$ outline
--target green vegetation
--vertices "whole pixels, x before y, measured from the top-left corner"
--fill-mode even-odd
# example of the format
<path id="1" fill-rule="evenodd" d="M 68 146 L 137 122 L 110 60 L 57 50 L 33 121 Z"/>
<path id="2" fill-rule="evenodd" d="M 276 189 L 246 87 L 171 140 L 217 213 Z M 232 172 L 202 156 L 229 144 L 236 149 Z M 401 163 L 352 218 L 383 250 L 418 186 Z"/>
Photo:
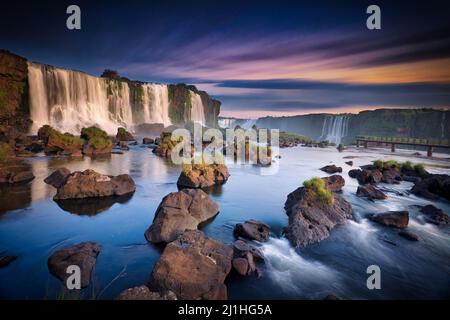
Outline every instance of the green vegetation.
<path id="1" fill-rule="evenodd" d="M 69 133 L 62 133 L 52 127 L 48 125 L 45 125 L 39 129 L 38 134 L 39 138 L 43 140 L 46 144 L 50 144 L 55 147 L 65 150 L 66 148 L 71 149 L 81 149 L 84 143 L 84 140 L 73 135 Z"/>
<path id="2" fill-rule="evenodd" d="M 13 153 L 13 151 L 10 145 L 6 143 L 0 142 L 0 162 L 3 162 L 7 160 Z"/>
<path id="3" fill-rule="evenodd" d="M 121 136 L 126 135 L 126 129 L 122 127 L 121 127 L 119 128 L 118 129 L 118 134 Z"/>
<path id="4" fill-rule="evenodd" d="M 100 137 L 94 137 L 88 140 L 88 144 L 93 148 L 97 150 L 105 149 L 108 148 L 112 147 L 112 142 L 110 139 L 106 138 L 107 139 Z"/>
<path id="5" fill-rule="evenodd" d="M 286 140 L 290 140 L 299 141 L 303 143 L 310 142 L 312 142 L 312 139 L 306 136 L 298 134 L 294 134 L 285 132 L 281 132 L 280 131 L 279 136 L 280 141 Z"/>
<path id="6" fill-rule="evenodd" d="M 82 128 L 81 133 L 81 138 L 86 140 L 90 140 L 90 139 L 95 137 L 98 138 L 108 139 L 108 137 L 107 133 L 103 130 L 97 127 L 93 126 L 86 128 Z"/>
<path id="7" fill-rule="evenodd" d="M 379 170 L 395 169 L 401 171 L 415 171 L 422 174 L 427 172 L 426 171 L 424 165 L 419 163 L 415 164 L 414 165 L 411 161 L 401 162 L 400 162 L 393 160 L 384 161 L 379 159 L 372 162 Z"/>
<path id="8" fill-rule="evenodd" d="M 312 179 L 304 181 L 303 185 L 307 189 L 311 190 L 315 193 L 317 198 L 320 202 L 325 203 L 329 205 L 333 204 L 334 200 L 333 193 L 327 188 L 326 183 L 324 180 L 318 177 L 317 177 L 312 178 Z"/>

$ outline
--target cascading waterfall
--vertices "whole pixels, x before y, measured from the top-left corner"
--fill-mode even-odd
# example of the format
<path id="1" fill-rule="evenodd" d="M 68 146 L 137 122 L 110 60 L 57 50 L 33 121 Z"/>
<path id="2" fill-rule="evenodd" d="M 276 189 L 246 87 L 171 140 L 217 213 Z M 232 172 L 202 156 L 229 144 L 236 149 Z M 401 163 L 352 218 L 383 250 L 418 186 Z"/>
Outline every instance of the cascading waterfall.
<path id="1" fill-rule="evenodd" d="M 218 120 L 218 125 L 222 128 L 227 129 L 225 128 L 230 128 L 234 127 L 236 120 L 232 118 L 222 118 Z"/>
<path id="2" fill-rule="evenodd" d="M 324 121 L 322 129 L 322 134 L 320 137 L 321 140 L 326 140 L 331 143 L 340 144 L 343 138 L 347 135 L 348 131 L 349 116 L 345 115 L 326 115 Z"/>
<path id="3" fill-rule="evenodd" d="M 247 130 L 248 129 L 252 128 L 253 125 L 255 125 L 257 120 L 255 119 L 249 119 L 245 121 L 241 126 L 242 128 Z"/>
<path id="4" fill-rule="evenodd" d="M 169 116 L 169 108 L 168 87 L 167 85 L 157 84 L 143 84 L 142 87 L 143 93 L 142 102 L 143 106 L 142 115 L 134 120 L 134 124 L 149 123 L 162 123 L 165 127 L 171 125 L 171 122 Z"/>
<path id="5" fill-rule="evenodd" d="M 203 103 L 200 95 L 192 91 L 190 91 L 191 103 L 191 112 L 190 116 L 192 121 L 200 124 L 205 125 L 206 121 L 205 116 Z"/>
<path id="6" fill-rule="evenodd" d="M 130 87 L 127 82 L 96 77 L 76 71 L 62 69 L 34 63 L 28 63 L 30 104 L 30 114 L 33 121 L 32 134 L 36 132 L 41 126 L 48 124 L 61 131 L 79 134 L 82 127 L 94 125 L 98 126 L 110 134 L 115 134 L 119 126 L 132 130 L 133 126 L 144 123 L 161 123 L 167 126 L 171 124 L 169 116 L 169 99 L 168 86 L 160 84 L 140 84 L 141 95 L 139 101 L 131 96 Z M 196 95 L 193 100 L 193 119 L 205 123 L 204 111 L 200 96 Z"/>

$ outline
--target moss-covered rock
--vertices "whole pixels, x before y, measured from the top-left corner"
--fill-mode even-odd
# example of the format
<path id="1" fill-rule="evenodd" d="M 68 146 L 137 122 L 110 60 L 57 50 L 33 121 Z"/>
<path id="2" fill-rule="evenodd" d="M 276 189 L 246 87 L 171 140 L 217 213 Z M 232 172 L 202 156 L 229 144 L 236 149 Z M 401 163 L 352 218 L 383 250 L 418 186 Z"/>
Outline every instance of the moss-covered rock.
<path id="1" fill-rule="evenodd" d="M 112 151 L 113 144 L 111 140 L 105 131 L 101 129 L 93 126 L 87 128 L 83 128 L 81 132 L 81 138 L 85 139 L 86 142 L 83 148 L 83 154 L 92 156 L 104 154 L 110 154 Z"/>
<path id="2" fill-rule="evenodd" d="M 84 143 L 84 140 L 73 135 L 69 133 L 62 133 L 50 126 L 45 125 L 38 130 L 38 135 L 39 139 L 43 140 L 45 147 L 45 152 L 48 154 L 64 154 L 74 156 L 81 156 Z"/>

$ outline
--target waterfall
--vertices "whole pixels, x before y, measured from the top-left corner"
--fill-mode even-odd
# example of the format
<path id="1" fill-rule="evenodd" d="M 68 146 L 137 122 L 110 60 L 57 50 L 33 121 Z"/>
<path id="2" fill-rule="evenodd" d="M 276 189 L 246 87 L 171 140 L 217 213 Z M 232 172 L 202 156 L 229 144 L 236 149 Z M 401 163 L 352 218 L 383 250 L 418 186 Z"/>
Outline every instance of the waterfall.
<path id="1" fill-rule="evenodd" d="M 245 121 L 241 126 L 242 128 L 246 130 L 252 128 L 253 125 L 255 125 L 257 120 L 255 119 L 249 119 Z"/>
<path id="2" fill-rule="evenodd" d="M 225 128 L 230 128 L 234 127 L 236 120 L 232 118 L 222 118 L 218 120 L 218 125 L 222 128 L 227 129 Z"/>
<path id="3" fill-rule="evenodd" d="M 127 82 L 92 76 L 82 72 L 69 70 L 33 63 L 28 63 L 28 72 L 30 103 L 30 113 L 33 124 L 31 130 L 34 134 L 41 126 L 48 124 L 63 132 L 69 132 L 78 135 L 83 127 L 95 125 L 112 135 L 116 133 L 118 127 L 124 127 L 132 131 L 135 125 L 146 123 L 161 123 L 168 127 L 171 123 L 169 116 L 169 91 L 167 85 L 149 83 L 139 84 L 131 88 Z M 204 124 L 205 120 L 203 105 L 199 94 L 194 94 L 191 100 L 192 104 L 192 118 Z"/>
<path id="4" fill-rule="evenodd" d="M 191 103 L 191 112 L 190 116 L 192 121 L 204 125 L 206 121 L 205 116 L 203 103 L 200 95 L 194 92 L 190 91 Z"/>
<path id="5" fill-rule="evenodd" d="M 168 89 L 168 85 L 156 84 L 142 84 L 142 103 L 143 107 L 142 114 L 134 118 L 134 124 L 151 123 L 162 123 L 166 127 L 172 124 L 169 117 L 169 108 Z"/>
<path id="6" fill-rule="evenodd" d="M 322 129 L 322 134 L 320 137 L 321 140 L 326 140 L 331 143 L 340 144 L 342 140 L 348 133 L 348 124 L 350 118 L 346 115 L 326 115 L 324 121 Z"/>

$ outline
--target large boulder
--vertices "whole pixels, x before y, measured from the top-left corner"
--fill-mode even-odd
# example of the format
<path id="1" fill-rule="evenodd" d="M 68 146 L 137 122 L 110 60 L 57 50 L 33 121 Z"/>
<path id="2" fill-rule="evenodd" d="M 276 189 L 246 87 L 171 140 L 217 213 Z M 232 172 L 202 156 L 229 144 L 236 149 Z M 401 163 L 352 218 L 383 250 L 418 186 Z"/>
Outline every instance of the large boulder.
<path id="1" fill-rule="evenodd" d="M 45 125 L 39 129 L 38 134 L 39 139 L 43 141 L 45 145 L 45 149 L 44 151 L 48 154 L 68 155 L 75 156 L 82 156 L 82 152 L 84 143 L 84 140 L 73 135 L 69 133 L 62 133 L 48 125 Z"/>
<path id="2" fill-rule="evenodd" d="M 255 273 L 259 276 L 261 275 L 261 270 L 257 267 L 256 263 L 264 261 L 264 256 L 262 252 L 258 249 L 252 246 L 241 240 L 237 240 L 233 245 L 233 256 L 232 265 L 234 270 L 240 275 L 245 276 Z"/>
<path id="3" fill-rule="evenodd" d="M 349 171 L 349 176 L 357 179 L 359 184 L 375 184 L 379 183 L 382 179 L 383 175 L 381 171 L 377 169 L 371 169 L 365 168 L 363 169 L 353 169 Z"/>
<path id="4" fill-rule="evenodd" d="M 153 243 L 170 242 L 174 240 L 186 230 L 196 230 L 199 224 L 208 220 L 217 215 L 219 211 L 219 207 L 205 192 L 200 189 L 184 189 L 180 191 L 171 193 L 164 197 L 157 210 L 152 225 L 145 231 L 145 236 L 147 240 Z"/>
<path id="5" fill-rule="evenodd" d="M 152 272 L 149 284 L 150 289 L 160 292 L 173 291 L 179 299 L 188 300 L 207 299 L 205 300 L 227 299 L 227 290 L 224 281 L 231 269 L 231 263 L 233 255 L 233 249 L 217 240 L 211 238 L 205 237 L 201 231 L 187 231 L 172 242 L 166 246 L 159 260 L 156 264 Z"/>
<path id="6" fill-rule="evenodd" d="M 83 154 L 91 156 L 110 154 L 112 151 L 113 143 L 105 131 L 101 129 L 93 126 L 86 128 L 81 129 L 81 138 L 87 140 L 83 147 Z"/>
<path id="7" fill-rule="evenodd" d="M 262 242 L 267 241 L 269 237 L 270 227 L 266 224 L 262 222 L 254 220 L 248 220 L 243 223 L 236 224 L 234 231 L 235 236 L 245 238 L 250 240 L 254 240 Z"/>
<path id="8" fill-rule="evenodd" d="M 327 173 L 332 174 L 337 173 L 341 173 L 342 171 L 342 167 L 337 167 L 337 166 L 333 164 L 334 165 L 328 165 L 321 168 L 319 169 Z"/>
<path id="9" fill-rule="evenodd" d="M 409 215 L 408 211 L 387 211 L 389 212 L 378 213 L 371 216 L 370 217 L 371 220 L 380 224 L 390 227 L 398 228 L 399 229 L 403 229 L 407 227 L 409 222 Z"/>
<path id="10" fill-rule="evenodd" d="M 180 188 L 206 188 L 225 183 L 228 179 L 230 175 L 227 167 L 223 164 L 212 164 L 210 165 L 185 165 L 178 179 L 177 184 Z"/>
<path id="11" fill-rule="evenodd" d="M 120 127 L 117 132 L 116 136 L 116 140 L 119 141 L 135 141 L 135 139 L 132 134 L 125 129 L 126 128 Z"/>
<path id="12" fill-rule="evenodd" d="M 371 200 L 382 200 L 387 198 L 386 194 L 383 193 L 383 192 L 372 185 L 359 185 L 357 189 L 356 195 L 359 197 L 363 197 L 367 198 Z"/>
<path id="13" fill-rule="evenodd" d="M 426 217 L 427 221 L 428 221 L 434 224 L 441 225 L 445 225 L 450 223 L 450 218 L 443 210 L 436 207 L 432 205 L 428 205 L 421 207 L 420 212 Z"/>
<path id="14" fill-rule="evenodd" d="M 164 293 L 154 292 L 150 291 L 148 287 L 144 285 L 136 287 L 130 288 L 125 290 L 120 293 L 116 300 L 177 300 L 176 296 L 173 292 L 169 291 Z"/>
<path id="15" fill-rule="evenodd" d="M 390 184 L 399 184 L 402 179 L 400 172 L 398 170 L 394 169 L 391 168 L 391 169 L 384 170 L 383 169 L 381 182 L 387 183 Z"/>
<path id="16" fill-rule="evenodd" d="M 58 169 L 51 174 L 46 178 L 45 177 L 44 182 L 56 188 L 60 188 L 66 183 L 67 179 L 71 173 L 69 169 L 63 167 Z"/>
<path id="17" fill-rule="evenodd" d="M 417 195 L 430 199 L 436 199 L 440 197 L 450 200 L 450 176 L 443 174 L 434 174 L 428 176 L 428 177 L 416 182 L 414 186 L 412 187 L 411 192 Z"/>
<path id="18" fill-rule="evenodd" d="M 134 193 L 136 188 L 134 181 L 128 174 L 124 174 L 116 176 L 109 176 L 98 173 L 89 169 L 82 172 L 78 171 L 71 173 L 67 178 L 64 184 L 61 185 L 57 190 L 54 200 L 90 198 L 113 196 L 121 196 Z"/>
<path id="19" fill-rule="evenodd" d="M 287 237 L 295 247 L 304 246 L 318 242 L 328 237 L 330 232 L 336 225 L 341 224 L 352 217 L 352 208 L 349 203 L 336 193 L 332 193 L 330 201 L 326 201 L 318 195 L 317 191 L 309 187 L 300 187 L 288 195 L 287 199 L 284 206 L 289 219 L 289 224 L 285 231 Z"/>
<path id="20" fill-rule="evenodd" d="M 68 247 L 68 248 L 56 251 L 48 258 L 48 266 L 50 273 L 57 277 L 65 286 L 68 277 L 71 275 L 67 273 L 67 268 L 72 265 L 79 266 L 81 273 L 81 287 L 84 288 L 89 285 L 91 277 L 91 273 L 95 265 L 97 256 L 100 252 L 100 246 L 93 242 L 84 242 L 79 244 Z"/>
<path id="21" fill-rule="evenodd" d="M 333 175 L 331 176 L 322 178 L 326 183 L 329 190 L 333 192 L 340 192 L 344 186 L 345 184 L 345 180 L 342 176 L 338 175 Z"/>

